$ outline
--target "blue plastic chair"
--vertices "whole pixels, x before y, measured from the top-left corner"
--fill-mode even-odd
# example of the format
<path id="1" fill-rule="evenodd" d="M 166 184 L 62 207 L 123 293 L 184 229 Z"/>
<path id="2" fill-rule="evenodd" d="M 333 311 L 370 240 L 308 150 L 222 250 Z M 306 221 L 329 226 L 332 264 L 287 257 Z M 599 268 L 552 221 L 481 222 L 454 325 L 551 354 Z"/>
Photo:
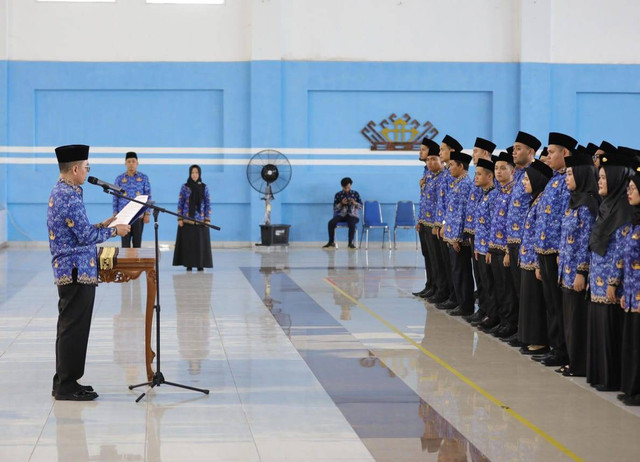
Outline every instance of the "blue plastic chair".
<path id="1" fill-rule="evenodd" d="M 415 228 L 416 223 L 415 214 L 415 207 L 413 201 L 398 201 L 396 205 L 395 223 L 393 232 L 394 236 L 394 249 L 397 249 L 396 236 L 396 231 L 398 228 L 403 229 L 413 229 L 415 233 L 416 247 L 416 251 L 418 248 L 418 234 Z"/>
<path id="2" fill-rule="evenodd" d="M 362 233 L 360 237 L 360 248 L 364 237 L 366 233 L 366 240 L 365 249 L 368 249 L 368 244 L 369 230 L 379 228 L 383 229 L 382 244 L 382 248 L 384 248 L 384 238 L 386 233 L 388 232 L 389 249 L 391 248 L 390 237 L 390 230 L 388 224 L 382 221 L 382 216 L 380 203 L 377 201 L 364 201 L 363 212 Z"/>

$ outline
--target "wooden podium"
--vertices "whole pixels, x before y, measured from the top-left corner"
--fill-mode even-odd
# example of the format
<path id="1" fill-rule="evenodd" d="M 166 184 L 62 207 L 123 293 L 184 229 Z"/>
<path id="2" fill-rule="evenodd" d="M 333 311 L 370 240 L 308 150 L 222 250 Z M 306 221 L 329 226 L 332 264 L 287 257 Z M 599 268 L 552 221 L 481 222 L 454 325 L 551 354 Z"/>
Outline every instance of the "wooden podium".
<path id="1" fill-rule="evenodd" d="M 124 283 L 138 278 L 144 271 L 146 275 L 147 289 L 146 304 L 145 327 L 145 357 L 147 376 L 147 380 L 152 380 L 154 372 L 151 366 L 152 361 L 155 357 L 155 353 L 151 348 L 151 338 L 156 290 L 155 249 L 131 248 L 120 248 L 117 257 L 117 262 L 113 269 L 109 270 L 99 270 L 99 282 L 109 282 Z"/>

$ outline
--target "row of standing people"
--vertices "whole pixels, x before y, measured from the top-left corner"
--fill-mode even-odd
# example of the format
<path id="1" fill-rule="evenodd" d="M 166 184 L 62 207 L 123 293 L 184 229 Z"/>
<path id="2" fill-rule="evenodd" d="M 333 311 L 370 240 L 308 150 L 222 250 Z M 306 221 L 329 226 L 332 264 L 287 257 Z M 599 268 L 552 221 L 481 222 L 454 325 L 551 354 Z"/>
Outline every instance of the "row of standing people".
<path id="1" fill-rule="evenodd" d="M 536 136 L 520 131 L 512 147 L 492 157 L 496 144 L 477 137 L 472 156 L 462 152 L 462 145 L 448 134 L 440 145 L 425 137 L 419 157 L 426 165 L 420 184 L 421 196 L 418 225 L 427 278 L 424 289 L 415 293 L 453 316 L 461 316 L 472 325 L 520 349 L 521 353 L 567 376 L 586 376 L 587 382 L 600 391 L 623 390 L 618 399 L 629 405 L 640 405 L 640 205 L 639 184 L 640 151 L 604 142 L 583 147 L 572 136 L 551 132 L 539 160 L 534 157 L 542 144 Z M 476 167 L 474 181 L 468 176 L 471 160 Z"/>
<path id="2" fill-rule="evenodd" d="M 179 219 L 174 253 L 173 266 L 185 266 L 189 272 L 195 267 L 200 271 L 213 267 L 210 237 L 208 228 L 196 225 L 193 221 Z M 201 169 L 197 164 L 189 167 L 189 176 L 186 182 L 181 187 L 178 200 L 178 214 L 209 223 L 211 218 L 211 209 L 209 191 L 207 185 L 201 181 Z M 143 195 L 151 199 L 151 184 L 148 176 L 138 170 L 139 163 L 137 153 L 132 151 L 125 154 L 125 161 L 126 171 L 115 178 L 115 185 L 123 190 L 122 196 L 134 198 Z M 141 247 L 144 225 L 150 222 L 150 211 L 146 210 L 143 215 L 131 224 L 131 232 L 122 238 L 122 247 L 127 248 L 132 247 L 137 248 Z M 124 198 L 113 196 L 113 215 L 115 216 L 130 202 Z"/>

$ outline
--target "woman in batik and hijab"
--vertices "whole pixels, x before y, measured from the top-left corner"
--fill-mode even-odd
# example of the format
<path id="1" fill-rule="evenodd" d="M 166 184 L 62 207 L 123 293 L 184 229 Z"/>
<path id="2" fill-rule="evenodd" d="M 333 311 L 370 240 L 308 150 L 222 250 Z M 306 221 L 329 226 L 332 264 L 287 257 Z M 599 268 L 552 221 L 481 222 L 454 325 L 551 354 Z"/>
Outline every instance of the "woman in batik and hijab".
<path id="1" fill-rule="evenodd" d="M 621 282 L 623 266 L 623 242 L 630 231 L 633 211 L 627 200 L 626 191 L 632 171 L 630 167 L 632 158 L 619 152 L 613 152 L 601 155 L 598 186 L 600 195 L 603 199 L 590 237 L 589 246 L 591 253 L 589 280 L 591 302 L 588 311 L 587 358 L 586 376 L 587 382 L 600 391 L 612 391 L 620 389 L 621 361 L 621 347 L 623 320 L 623 313 L 618 302 L 621 295 Z"/>
<path id="2" fill-rule="evenodd" d="M 194 221 L 178 219 L 178 228 L 174 253 L 173 266 L 185 266 L 188 272 L 194 267 L 201 271 L 205 268 L 213 268 L 209 228 L 195 223 Z M 192 165 L 189 169 L 190 174 L 186 183 L 182 185 L 179 196 L 178 205 L 178 214 L 209 223 L 211 216 L 210 198 L 208 187 L 201 180 L 201 168 L 197 165 Z"/>
<path id="3" fill-rule="evenodd" d="M 563 299 L 564 334 L 570 363 L 556 370 L 566 376 L 586 376 L 587 340 L 587 322 L 588 302 L 586 289 L 591 257 L 588 245 L 593 225 L 598 214 L 600 199 L 598 194 L 597 173 L 592 156 L 581 145 L 571 156 L 565 158 L 566 170 L 565 180 L 570 194 L 569 204 L 562 219 L 559 255 L 559 278 Z"/>

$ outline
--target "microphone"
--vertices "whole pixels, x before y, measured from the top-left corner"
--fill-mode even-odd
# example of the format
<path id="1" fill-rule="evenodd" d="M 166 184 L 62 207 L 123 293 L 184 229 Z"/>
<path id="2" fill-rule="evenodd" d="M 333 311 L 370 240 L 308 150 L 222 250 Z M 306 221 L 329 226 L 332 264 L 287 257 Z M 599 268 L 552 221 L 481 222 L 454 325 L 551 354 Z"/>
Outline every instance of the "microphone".
<path id="1" fill-rule="evenodd" d="M 89 183 L 100 186 L 104 189 L 109 189 L 122 194 L 125 190 L 117 186 L 103 181 L 95 177 L 91 176 L 89 176 L 87 180 Z"/>

